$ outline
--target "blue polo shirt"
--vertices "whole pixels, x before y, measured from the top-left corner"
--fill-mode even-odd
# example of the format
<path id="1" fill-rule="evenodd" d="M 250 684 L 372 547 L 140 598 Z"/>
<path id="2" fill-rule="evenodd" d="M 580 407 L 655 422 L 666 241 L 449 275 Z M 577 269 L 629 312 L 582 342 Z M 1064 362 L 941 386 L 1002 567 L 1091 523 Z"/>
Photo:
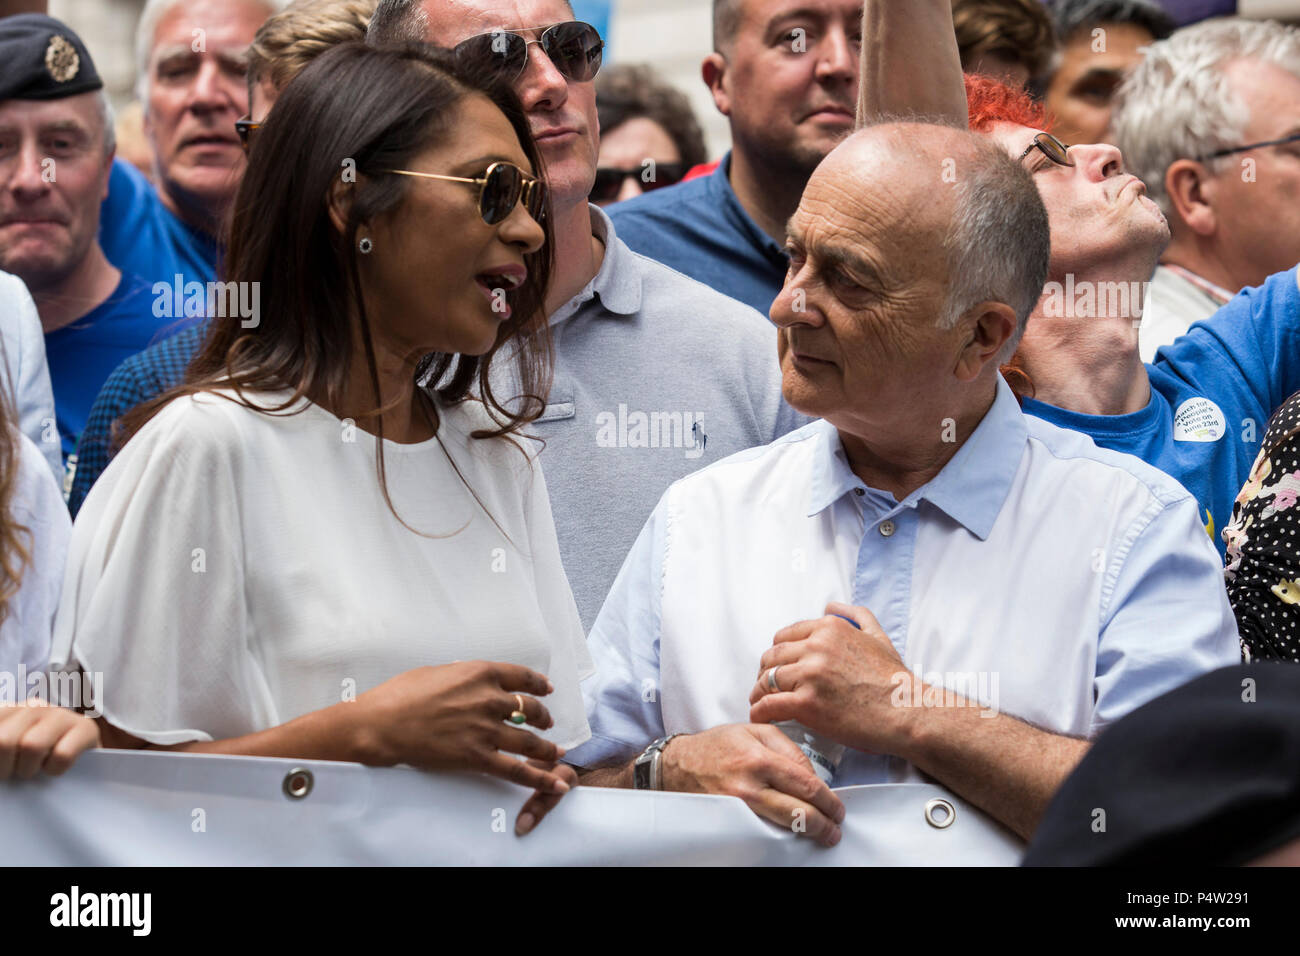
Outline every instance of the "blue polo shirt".
<path id="1" fill-rule="evenodd" d="M 64 459 L 73 453 L 99 391 L 114 369 L 125 360 L 167 335 L 180 330 L 194 321 L 155 316 L 154 297 L 150 283 L 124 272 L 114 292 L 101 304 L 79 319 L 45 335 L 45 347 L 55 402 L 55 415 Z"/>
<path id="2" fill-rule="evenodd" d="M 1271 415 L 1292 393 L 1300 390 L 1300 296 L 1295 269 L 1272 276 L 1260 287 L 1245 289 L 1209 318 L 1194 324 L 1187 333 L 1159 349 L 1154 362 L 1146 365 L 1152 393 L 1145 409 L 1125 415 L 1083 415 L 1027 398 L 1022 410 L 1057 425 L 1087 433 L 1099 446 L 1135 455 L 1177 479 L 1197 499 L 1203 523 L 1222 556 L 1226 548 L 1221 536 L 1231 517 L 1233 502 L 1248 478 Z"/>
<path id="3" fill-rule="evenodd" d="M 166 208 L 152 184 L 132 165 L 116 158 L 111 169 L 108 195 L 101 206 L 99 241 L 108 260 L 125 274 L 134 274 L 152 284 L 159 281 L 173 284 L 177 274 L 184 276 L 182 282 L 197 281 L 204 284 L 216 279 L 217 243 L 212 237 L 182 222 Z"/>
<path id="4" fill-rule="evenodd" d="M 631 249 L 746 304 L 766 316 L 782 287 L 789 263 L 782 247 L 758 227 L 741 205 L 729 181 L 731 153 L 727 154 L 712 174 L 660 189 L 606 208 L 618 234 Z"/>

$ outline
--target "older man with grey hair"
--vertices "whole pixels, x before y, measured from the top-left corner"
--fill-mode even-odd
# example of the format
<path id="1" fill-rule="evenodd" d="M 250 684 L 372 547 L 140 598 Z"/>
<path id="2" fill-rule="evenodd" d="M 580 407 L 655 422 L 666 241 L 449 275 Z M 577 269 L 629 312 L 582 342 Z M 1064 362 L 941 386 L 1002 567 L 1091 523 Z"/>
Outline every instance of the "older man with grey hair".
<path id="1" fill-rule="evenodd" d="M 1268 276 L 1300 263 L 1300 30 L 1275 23 L 1229 18 L 1193 25 L 1150 47 L 1142 63 L 1123 85 L 1112 120 L 1115 141 L 1168 220 L 1172 236 L 1147 295 L 1139 336 L 1141 358 L 1152 361 L 1158 348 L 1171 343 L 1195 322 L 1209 317 L 1243 287 L 1261 285 Z"/>
<path id="2" fill-rule="evenodd" d="M 1215 551 L 1200 526 L 1195 500 L 1176 481 L 1133 457 L 1097 448 L 1088 437 L 1024 415 L 1000 373 L 1041 293 L 1049 259 L 1049 221 L 1031 175 L 997 147 L 975 135 L 947 127 L 899 124 L 861 130 L 830 154 L 812 176 L 787 231 L 792 267 L 770 314 L 779 327 L 783 392 L 793 407 L 821 419 L 767 446 L 735 455 L 672 485 L 643 530 L 589 636 L 597 671 L 583 684 L 593 738 L 565 758 L 588 769 L 583 783 L 736 795 L 763 818 L 834 845 L 844 807 L 827 787 L 935 779 L 1026 838 L 1052 795 L 1103 726 L 1167 690 L 1239 657 L 1237 634 Z"/>
<path id="3" fill-rule="evenodd" d="M 148 0 L 139 20 L 136 37 L 137 92 L 144 109 L 144 128 L 153 158 L 154 185 L 125 161 L 115 160 L 102 213 L 100 240 L 111 263 L 153 282 L 207 282 L 215 279 L 218 236 L 224 214 L 237 191 L 245 161 L 234 123 L 248 111 L 244 66 L 247 48 L 261 22 L 285 4 L 280 0 Z"/>

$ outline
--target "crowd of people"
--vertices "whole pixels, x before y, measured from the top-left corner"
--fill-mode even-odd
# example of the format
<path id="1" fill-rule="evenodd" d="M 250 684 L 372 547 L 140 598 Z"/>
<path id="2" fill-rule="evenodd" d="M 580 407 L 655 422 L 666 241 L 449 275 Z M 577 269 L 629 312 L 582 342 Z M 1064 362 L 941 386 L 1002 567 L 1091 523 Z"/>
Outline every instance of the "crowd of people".
<path id="1" fill-rule="evenodd" d="M 119 129 L 86 40 L 44 14 L 0 18 L 0 305 L 6 381 L 0 392 L 0 777 L 61 773 L 94 746 L 288 757 L 487 772 L 532 789 L 515 826 L 524 835 L 575 785 L 738 795 L 760 817 L 832 847 L 846 812 L 833 787 L 930 780 L 951 789 L 1026 842 L 1031 863 L 1142 861 L 1169 852 L 1180 832 L 1218 832 L 1205 863 L 1284 859 L 1300 827 L 1298 784 L 1267 750 L 1248 768 L 1217 739 L 1299 739 L 1300 643 L 1300 378 L 1300 30 L 1273 22 L 1220 17 L 1181 27 L 1153 0 L 712 0 L 713 47 L 699 71 L 730 131 L 730 148 L 712 163 L 686 97 L 645 64 L 604 65 L 604 39 L 560 0 L 147 0 L 135 44 L 142 160 L 118 156 Z M 1099 788 L 1119 807 L 1157 791 L 1196 794 L 1164 819 L 1123 812 L 1098 831 Z M 1141 761 L 1176 749 L 1170 735 L 1198 760 L 1194 788 L 1184 761 Z M 1170 726 L 1205 728 L 1205 748 Z"/>

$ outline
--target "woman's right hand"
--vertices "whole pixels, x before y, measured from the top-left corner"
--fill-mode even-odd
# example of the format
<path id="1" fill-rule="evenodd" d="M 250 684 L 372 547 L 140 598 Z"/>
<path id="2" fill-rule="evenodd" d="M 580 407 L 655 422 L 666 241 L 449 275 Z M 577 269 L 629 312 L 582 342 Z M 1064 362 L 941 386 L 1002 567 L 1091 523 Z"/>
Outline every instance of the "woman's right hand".
<path id="1" fill-rule="evenodd" d="M 523 666 L 497 662 L 461 662 L 436 667 L 428 666 L 407 671 L 358 696 L 354 703 L 339 705 L 356 709 L 363 763 L 385 767 L 401 763 L 428 770 L 468 770 L 488 773 L 543 793 L 564 794 L 571 786 L 554 767 L 564 750 L 507 720 L 518 708 L 516 694 L 522 698 L 528 725 L 544 730 L 554 725 L 548 711 L 536 698 L 554 692 L 547 677 Z M 509 756 L 518 753 L 529 761 Z"/>

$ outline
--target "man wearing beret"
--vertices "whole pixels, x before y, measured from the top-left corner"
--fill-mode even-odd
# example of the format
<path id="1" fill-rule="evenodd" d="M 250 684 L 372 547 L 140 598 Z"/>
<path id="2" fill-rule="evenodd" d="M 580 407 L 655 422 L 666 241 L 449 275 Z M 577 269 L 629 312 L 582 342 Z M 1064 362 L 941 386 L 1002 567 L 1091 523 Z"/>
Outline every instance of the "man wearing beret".
<path id="1" fill-rule="evenodd" d="M 21 277 L 35 301 L 44 333 L 62 455 L 70 456 L 100 386 L 115 366 L 174 327 L 174 319 L 155 317 L 150 283 L 111 264 L 97 240 L 101 202 L 107 193 L 115 142 L 109 107 L 92 59 L 79 37 L 58 20 L 37 13 L 0 18 L 0 269 Z"/>

